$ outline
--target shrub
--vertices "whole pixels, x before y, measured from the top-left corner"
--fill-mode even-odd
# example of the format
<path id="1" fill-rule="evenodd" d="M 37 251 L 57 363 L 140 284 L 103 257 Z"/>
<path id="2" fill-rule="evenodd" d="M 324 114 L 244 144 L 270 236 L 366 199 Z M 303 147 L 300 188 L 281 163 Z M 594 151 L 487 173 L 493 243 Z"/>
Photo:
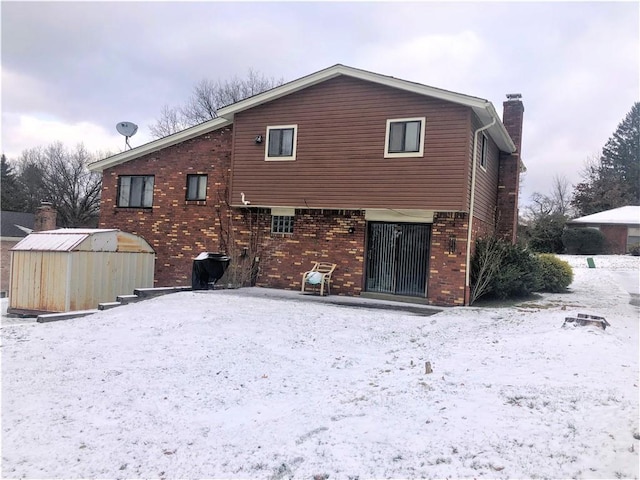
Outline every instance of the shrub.
<path id="1" fill-rule="evenodd" d="M 534 221 L 529 231 L 529 238 L 528 245 L 531 250 L 535 252 L 546 253 L 562 253 L 564 249 L 562 238 L 563 231 L 566 223 L 566 217 L 561 214 L 549 214 L 541 216 Z"/>
<path id="2" fill-rule="evenodd" d="M 602 253 L 605 245 L 605 237 L 599 230 L 592 228 L 570 228 L 563 231 L 562 240 L 568 254 L 589 254 L 593 255 Z"/>
<path id="3" fill-rule="evenodd" d="M 493 294 L 498 298 L 502 299 L 528 296 L 533 292 L 538 290 L 540 286 L 539 273 L 539 266 L 537 257 L 524 247 L 519 245 L 506 244 L 503 252 L 503 256 L 500 268 L 497 273 L 493 287 Z"/>
<path id="4" fill-rule="evenodd" d="M 636 244 L 635 244 L 629 247 L 629 253 L 634 256 L 640 256 L 640 243 Z"/>
<path id="5" fill-rule="evenodd" d="M 550 254 L 542 254 L 538 256 L 540 280 L 540 290 L 550 292 L 562 292 L 570 285 L 573 280 L 573 272 L 569 263 L 560 259 L 554 255 Z"/>
<path id="6" fill-rule="evenodd" d="M 471 266 L 471 273 L 473 288 L 471 295 L 471 303 L 484 296 L 489 296 L 501 299 L 526 296 L 540 288 L 539 267 L 537 258 L 522 246 L 516 245 L 494 238 L 480 239 L 476 242 L 476 249 Z"/>
<path id="7" fill-rule="evenodd" d="M 478 299 L 486 295 L 489 295 L 493 287 L 493 282 L 497 272 L 500 267 L 502 254 L 504 247 L 504 242 L 493 237 L 485 239 L 480 239 L 476 241 L 476 246 L 475 253 L 471 261 L 471 282 L 472 286 L 470 294 L 470 304 L 472 304 Z"/>

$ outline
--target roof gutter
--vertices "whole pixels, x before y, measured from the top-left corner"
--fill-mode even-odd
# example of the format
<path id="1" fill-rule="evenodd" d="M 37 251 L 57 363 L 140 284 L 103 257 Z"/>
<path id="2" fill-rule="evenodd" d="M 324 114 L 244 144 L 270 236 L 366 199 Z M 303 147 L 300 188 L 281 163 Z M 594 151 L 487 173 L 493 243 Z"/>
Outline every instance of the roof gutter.
<path id="1" fill-rule="evenodd" d="M 465 292 L 470 290 L 470 267 L 471 259 L 470 257 L 473 221 L 475 205 L 475 192 L 476 182 L 477 160 L 477 151 L 478 135 L 479 133 L 492 127 L 496 122 L 496 118 L 494 115 L 492 122 L 475 130 L 474 135 L 473 148 L 472 152 L 473 157 L 472 166 L 471 191 L 470 200 L 469 217 L 467 237 L 466 260 L 465 285 Z"/>

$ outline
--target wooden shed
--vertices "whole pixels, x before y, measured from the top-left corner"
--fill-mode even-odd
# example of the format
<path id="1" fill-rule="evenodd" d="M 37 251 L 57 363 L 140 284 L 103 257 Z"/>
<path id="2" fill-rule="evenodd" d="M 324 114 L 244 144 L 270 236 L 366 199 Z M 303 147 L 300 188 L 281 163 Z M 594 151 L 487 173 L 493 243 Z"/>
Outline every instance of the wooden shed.
<path id="1" fill-rule="evenodd" d="M 33 314 L 74 311 L 97 308 L 99 303 L 115 301 L 117 296 L 131 294 L 135 288 L 153 287 L 155 254 L 151 246 L 141 237 L 115 229 L 58 229 L 32 233 L 11 248 L 11 266 L 8 313 L 21 314 Z"/>

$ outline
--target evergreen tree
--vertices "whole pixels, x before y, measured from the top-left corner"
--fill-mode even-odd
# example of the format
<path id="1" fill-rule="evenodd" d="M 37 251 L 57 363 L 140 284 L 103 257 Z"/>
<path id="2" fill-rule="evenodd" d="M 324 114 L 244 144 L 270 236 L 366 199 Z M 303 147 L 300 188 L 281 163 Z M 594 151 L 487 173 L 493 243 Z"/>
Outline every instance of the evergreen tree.
<path id="1" fill-rule="evenodd" d="M 572 203 L 580 215 L 587 215 L 610 209 L 628 205 L 640 205 L 640 102 L 636 102 L 629 113 L 619 125 L 613 135 L 607 142 L 598 161 L 590 163 L 583 175 L 584 181 L 576 185 Z"/>
<path id="2" fill-rule="evenodd" d="M 8 162 L 5 155 L 1 154 L 1 177 L 0 181 L 1 195 L 0 203 L 2 211 L 22 211 L 22 206 L 20 198 L 20 190 L 17 179 L 12 167 Z"/>

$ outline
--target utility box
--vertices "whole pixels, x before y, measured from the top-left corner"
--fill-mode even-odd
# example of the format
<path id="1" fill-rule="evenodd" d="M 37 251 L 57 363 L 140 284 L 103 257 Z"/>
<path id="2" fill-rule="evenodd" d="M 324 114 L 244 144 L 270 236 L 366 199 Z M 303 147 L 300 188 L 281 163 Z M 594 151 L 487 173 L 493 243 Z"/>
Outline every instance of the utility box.
<path id="1" fill-rule="evenodd" d="M 155 253 L 151 246 L 141 237 L 115 229 L 58 229 L 32 233 L 11 248 L 11 265 L 8 313 L 30 315 L 75 311 L 97 308 L 99 303 L 115 301 L 118 295 L 132 294 L 135 288 L 153 287 Z"/>

